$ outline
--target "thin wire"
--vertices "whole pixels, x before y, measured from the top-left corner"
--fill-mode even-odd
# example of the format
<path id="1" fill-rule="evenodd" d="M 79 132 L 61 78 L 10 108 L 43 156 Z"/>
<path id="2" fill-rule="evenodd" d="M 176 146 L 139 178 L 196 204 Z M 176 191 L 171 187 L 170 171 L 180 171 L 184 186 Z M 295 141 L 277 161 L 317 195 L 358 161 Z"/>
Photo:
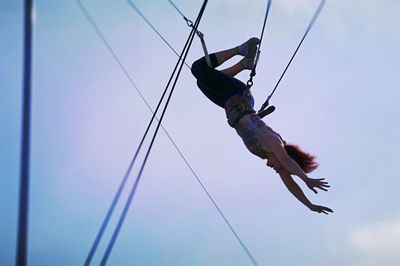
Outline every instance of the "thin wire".
<path id="1" fill-rule="evenodd" d="M 131 6 L 140 16 L 156 33 L 170 49 L 179 57 L 179 55 L 178 53 L 169 43 L 161 34 L 152 24 L 144 15 L 131 0 L 127 0 L 128 2 Z M 190 69 L 190 67 L 185 61 L 185 65 Z"/>
<path id="2" fill-rule="evenodd" d="M 321 0 L 321 1 L 310 22 L 306 30 L 306 31 L 301 40 L 292 56 L 280 77 L 273 90 L 258 112 L 260 112 L 265 109 L 268 105 L 270 100 L 277 88 L 286 72 L 293 60 L 304 40 L 308 34 L 310 30 L 314 24 L 320 13 L 326 1 L 327 0 Z"/>
<path id="3" fill-rule="evenodd" d="M 185 20 L 189 20 L 188 19 L 175 4 L 173 1 L 169 0 L 168 1 L 176 10 Z"/>
<path id="4" fill-rule="evenodd" d="M 179 69 L 178 71 L 167 100 L 152 139 L 144 160 L 141 167 L 134 184 L 129 195 L 126 203 L 116 227 L 114 231 L 108 246 L 107 247 L 101 262 L 101 265 L 105 265 L 111 252 L 115 242 L 118 236 L 134 196 L 142 175 L 145 166 L 159 129 L 163 118 L 167 109 L 178 79 L 180 75 L 183 65 L 188 53 L 195 35 L 195 30 L 197 27 L 204 12 L 208 0 L 204 0 L 203 4 L 195 24 L 195 28 L 191 31 L 180 56 L 164 91 L 165 93 L 167 90 L 179 65 Z M 183 55 L 183 59 L 181 63 L 181 61 Z"/>
<path id="5" fill-rule="evenodd" d="M 18 234 L 16 258 L 16 265 L 21 266 L 25 266 L 27 263 L 28 237 L 29 217 L 29 182 L 30 148 L 30 136 L 31 114 L 31 62 L 32 40 L 32 16 L 33 6 L 31 0 L 25 0 L 24 11 L 24 67 L 23 94 L 23 108 L 21 146 L 20 177 L 19 207 L 18 226 Z"/>

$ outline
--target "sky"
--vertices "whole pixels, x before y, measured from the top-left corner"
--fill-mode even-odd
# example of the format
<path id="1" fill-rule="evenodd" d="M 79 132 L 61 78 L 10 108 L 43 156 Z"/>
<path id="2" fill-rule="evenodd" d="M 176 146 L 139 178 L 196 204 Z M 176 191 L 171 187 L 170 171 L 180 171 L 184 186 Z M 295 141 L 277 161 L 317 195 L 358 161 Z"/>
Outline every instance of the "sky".
<path id="1" fill-rule="evenodd" d="M 400 66 L 399 1 L 328 0 L 320 16 L 271 100 L 277 110 L 263 120 L 290 142 L 295 143 L 316 156 L 320 167 L 309 176 L 326 178 L 331 186 L 330 190 L 316 195 L 295 177 L 313 203 L 330 207 L 335 211 L 329 216 L 311 212 L 289 193 L 274 171 L 266 167 L 265 162 L 249 153 L 236 133 L 227 125 L 224 111 L 212 103 L 202 94 L 188 68 L 184 67 L 163 122 L 164 127 L 257 261 L 259 265 L 298 266 L 396 266 L 400 260 L 400 203 L 399 196 L 400 149 L 397 138 L 400 134 L 399 75 Z M 29 234 L 28 265 L 82 265 L 92 244 L 107 210 L 151 117 L 151 113 L 126 75 L 84 16 L 76 1 L 34 0 L 32 103 Z M 252 265 L 251 261 L 164 132 L 160 131 L 156 140 L 131 207 L 109 259 L 107 265 Z M 16 249 L 22 104 L 23 1 L 0 0 L 0 265 L 14 265 Z M 178 58 L 135 12 L 127 1 L 83 0 L 84 4 L 130 77 L 150 106 L 154 109 Z M 313 0 L 281 0 L 272 2 L 253 89 L 258 108 L 273 88 L 301 38 L 319 1 Z M 210 0 L 200 25 L 210 52 L 233 47 L 260 33 L 264 16 L 266 2 L 258 0 Z M 167 0 L 138 0 L 134 2 L 178 53 L 191 30 Z M 127 188 L 93 261 L 94 266 L 100 261 L 127 196 Z M 175 0 L 176 4 L 186 16 L 194 20 L 202 2 Z M 189 65 L 203 54 L 200 43 L 196 37 L 187 58 Z M 135 165 L 127 187 L 131 187 L 139 167 Z M 248 79 L 247 71 L 237 77 L 244 81 Z M 226 66 L 241 59 L 234 57 Z"/>

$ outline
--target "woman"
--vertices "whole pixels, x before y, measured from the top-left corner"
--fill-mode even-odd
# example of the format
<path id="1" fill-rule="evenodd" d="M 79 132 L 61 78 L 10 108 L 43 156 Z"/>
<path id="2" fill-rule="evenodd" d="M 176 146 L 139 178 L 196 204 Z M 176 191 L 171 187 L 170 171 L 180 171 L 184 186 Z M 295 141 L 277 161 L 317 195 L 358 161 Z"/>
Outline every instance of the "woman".
<path id="1" fill-rule="evenodd" d="M 264 160 L 267 160 L 267 166 L 272 168 L 277 172 L 288 189 L 297 199 L 313 211 L 326 214 L 333 211 L 327 207 L 312 204 L 307 198 L 301 189 L 293 179 L 292 174 L 300 177 L 313 192 L 317 193 L 316 188 L 326 191 L 329 186 L 327 182 L 322 178 L 318 179 L 309 178 L 306 173 L 313 171 L 318 166 L 315 161 L 315 157 L 303 151 L 296 145 L 288 144 L 274 131 L 264 123 L 254 110 L 254 100 L 250 91 L 245 84 L 234 77 L 237 74 L 244 70 L 250 70 L 253 68 L 257 51 L 257 46 L 261 41 L 257 38 L 252 38 L 242 44 L 236 47 L 208 55 L 212 66 L 208 66 L 205 56 L 193 63 L 192 68 L 192 72 L 197 80 L 197 84 L 202 91 L 212 102 L 225 109 L 229 125 L 234 128 L 242 139 L 249 151 Z M 245 56 L 242 60 L 229 68 L 220 71 L 215 69 L 229 59 L 237 55 Z"/>

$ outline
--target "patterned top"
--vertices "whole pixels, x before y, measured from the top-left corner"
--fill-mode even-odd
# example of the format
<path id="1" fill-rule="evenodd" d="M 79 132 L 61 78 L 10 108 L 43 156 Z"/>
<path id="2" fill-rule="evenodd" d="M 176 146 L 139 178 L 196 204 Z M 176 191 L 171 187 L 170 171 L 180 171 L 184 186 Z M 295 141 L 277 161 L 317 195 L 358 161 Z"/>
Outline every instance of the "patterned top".
<path id="1" fill-rule="evenodd" d="M 242 139 L 247 149 L 255 155 L 263 159 L 266 159 L 268 153 L 272 153 L 269 147 L 264 144 L 263 139 L 266 137 L 274 137 L 278 139 L 282 142 L 280 135 L 274 131 L 264 123 L 261 119 L 257 114 L 254 113 L 243 116 L 235 126 L 235 128 L 238 134 Z"/>

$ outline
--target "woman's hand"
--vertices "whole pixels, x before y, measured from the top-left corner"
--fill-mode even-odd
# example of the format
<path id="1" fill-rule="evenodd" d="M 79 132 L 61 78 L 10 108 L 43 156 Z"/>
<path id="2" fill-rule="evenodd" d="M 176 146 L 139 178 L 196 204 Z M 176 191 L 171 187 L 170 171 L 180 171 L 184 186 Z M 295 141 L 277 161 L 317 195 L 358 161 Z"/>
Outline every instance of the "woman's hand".
<path id="1" fill-rule="evenodd" d="M 323 206 L 315 205 L 311 205 L 310 210 L 320 213 L 323 213 L 327 215 L 330 213 L 328 212 L 333 213 L 333 210 L 327 207 Z"/>
<path id="2" fill-rule="evenodd" d="M 307 186 L 315 193 L 319 193 L 318 192 L 315 188 L 321 189 L 322 190 L 327 191 L 327 187 L 328 188 L 331 186 L 327 184 L 329 183 L 323 180 L 326 180 L 323 178 L 314 179 L 312 178 L 308 178 L 306 181 Z"/>

